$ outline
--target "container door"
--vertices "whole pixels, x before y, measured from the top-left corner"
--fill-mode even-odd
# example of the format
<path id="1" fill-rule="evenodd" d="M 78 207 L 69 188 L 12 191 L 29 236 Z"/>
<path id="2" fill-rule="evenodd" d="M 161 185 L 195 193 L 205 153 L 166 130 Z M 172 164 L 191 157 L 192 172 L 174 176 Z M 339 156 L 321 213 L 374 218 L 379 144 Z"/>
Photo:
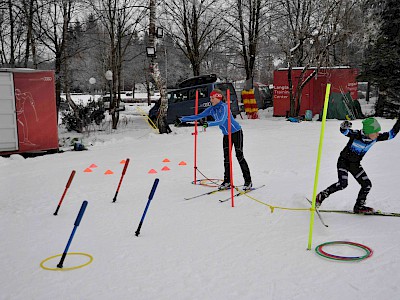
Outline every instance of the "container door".
<path id="1" fill-rule="evenodd" d="M 18 150 L 18 144 L 17 121 L 15 102 L 14 89 L 13 76 L 11 72 L 0 72 L 0 152 L 11 151 Z"/>

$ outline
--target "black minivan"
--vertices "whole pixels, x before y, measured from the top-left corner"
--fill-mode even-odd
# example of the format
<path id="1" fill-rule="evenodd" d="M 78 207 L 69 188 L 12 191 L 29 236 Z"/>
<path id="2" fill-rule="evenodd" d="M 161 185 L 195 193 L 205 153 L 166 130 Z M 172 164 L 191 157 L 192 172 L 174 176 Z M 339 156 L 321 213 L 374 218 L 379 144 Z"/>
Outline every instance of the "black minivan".
<path id="1" fill-rule="evenodd" d="M 172 124 L 180 117 L 188 115 L 195 115 L 195 102 L 196 90 L 198 90 L 199 97 L 198 104 L 198 113 L 200 113 L 211 105 L 209 94 L 214 89 L 220 89 L 226 97 L 227 93 L 227 90 L 230 90 L 231 110 L 234 117 L 240 113 L 239 109 L 237 96 L 232 83 L 226 82 L 217 82 L 217 77 L 214 73 L 209 75 L 204 75 L 191 78 L 188 79 L 179 84 L 179 88 L 174 90 L 168 91 L 167 95 L 168 99 L 167 124 Z M 158 116 L 159 105 L 155 105 L 149 112 L 149 118 L 155 121 Z"/>

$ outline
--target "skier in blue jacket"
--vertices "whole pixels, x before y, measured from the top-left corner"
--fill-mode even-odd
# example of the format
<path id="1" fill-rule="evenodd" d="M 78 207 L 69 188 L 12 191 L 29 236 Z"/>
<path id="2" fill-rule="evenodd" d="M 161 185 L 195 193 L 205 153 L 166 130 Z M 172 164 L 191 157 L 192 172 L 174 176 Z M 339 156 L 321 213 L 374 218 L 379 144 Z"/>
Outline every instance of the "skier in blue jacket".
<path id="1" fill-rule="evenodd" d="M 221 90 L 215 88 L 210 94 L 210 100 L 212 105 L 199 114 L 198 115 L 184 116 L 180 118 L 181 122 L 193 121 L 212 116 L 215 121 L 205 122 L 203 127 L 214 126 L 219 126 L 223 134 L 224 171 L 224 180 L 218 189 L 225 189 L 230 188 L 230 177 L 229 154 L 228 118 L 228 108 Z M 243 154 L 243 132 L 239 123 L 235 121 L 235 120 L 230 112 L 232 146 L 233 144 L 235 151 L 244 179 L 244 183 L 243 190 L 247 190 L 251 189 L 252 185 L 250 170 Z"/>
<path id="2" fill-rule="evenodd" d="M 400 127 L 400 118 L 389 132 L 380 133 L 381 127 L 377 120 L 374 118 L 368 118 L 363 121 L 363 130 L 351 130 L 352 123 L 348 121 L 341 122 L 340 129 L 341 133 L 349 138 L 349 140 L 347 144 L 340 154 L 337 164 L 338 181 L 319 193 L 316 197 L 316 207 L 318 208 L 327 197 L 333 193 L 346 188 L 348 184 L 348 173 L 350 172 L 361 186 L 355 205 L 353 209 L 354 213 L 366 214 L 374 212 L 373 208 L 365 206 L 367 196 L 372 186 L 371 182 L 361 165 L 361 160 L 370 148 L 377 142 L 393 139 L 399 131 Z"/>

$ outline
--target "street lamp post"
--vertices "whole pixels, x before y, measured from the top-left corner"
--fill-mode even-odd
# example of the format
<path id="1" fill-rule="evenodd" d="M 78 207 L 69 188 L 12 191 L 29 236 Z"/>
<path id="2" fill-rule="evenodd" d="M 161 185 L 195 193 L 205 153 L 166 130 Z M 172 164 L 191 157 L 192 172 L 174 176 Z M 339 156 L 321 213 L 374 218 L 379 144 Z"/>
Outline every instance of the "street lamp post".
<path id="1" fill-rule="evenodd" d="M 92 76 L 89 80 L 90 85 L 91 83 L 92 89 L 91 87 L 92 93 L 93 101 L 95 101 L 94 90 L 94 86 L 96 83 L 96 79 L 93 77 Z"/>
<path id="2" fill-rule="evenodd" d="M 113 101 L 113 83 L 112 85 L 113 79 L 113 72 L 111 70 L 107 70 L 105 74 L 105 78 L 108 80 L 110 89 L 110 108 L 109 106 L 110 112 L 111 112 Z"/>

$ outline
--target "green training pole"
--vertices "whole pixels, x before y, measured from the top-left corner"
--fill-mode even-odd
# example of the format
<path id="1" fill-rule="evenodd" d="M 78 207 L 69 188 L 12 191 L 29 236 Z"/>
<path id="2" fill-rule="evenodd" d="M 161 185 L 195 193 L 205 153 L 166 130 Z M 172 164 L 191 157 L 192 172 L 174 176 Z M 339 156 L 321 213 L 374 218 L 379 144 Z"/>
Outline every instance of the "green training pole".
<path id="1" fill-rule="evenodd" d="M 326 87 L 324 106 L 323 112 L 321 129 L 320 136 L 317 161 L 315 175 L 313 192 L 312 201 L 312 209 L 310 213 L 310 227 L 309 231 L 308 250 L 311 250 L 312 242 L 312 236 L 314 223 L 315 211 L 315 201 L 318 185 L 320 162 L 323 144 L 324 135 L 326 119 L 328 105 L 331 85 L 329 82 Z"/>

